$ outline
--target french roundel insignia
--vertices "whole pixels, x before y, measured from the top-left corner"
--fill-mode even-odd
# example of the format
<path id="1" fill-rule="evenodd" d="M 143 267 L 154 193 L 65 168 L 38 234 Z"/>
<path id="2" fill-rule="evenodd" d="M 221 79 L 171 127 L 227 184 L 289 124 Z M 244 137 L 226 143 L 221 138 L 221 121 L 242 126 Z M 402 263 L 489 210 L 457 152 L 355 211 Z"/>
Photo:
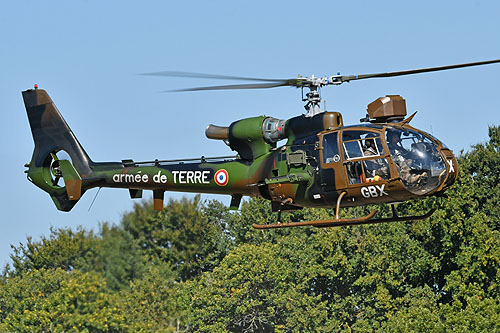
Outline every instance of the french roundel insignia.
<path id="1" fill-rule="evenodd" d="M 214 179 L 217 185 L 222 186 L 223 186 L 227 185 L 228 181 L 228 173 L 225 169 L 221 169 L 217 171 L 214 176 Z"/>

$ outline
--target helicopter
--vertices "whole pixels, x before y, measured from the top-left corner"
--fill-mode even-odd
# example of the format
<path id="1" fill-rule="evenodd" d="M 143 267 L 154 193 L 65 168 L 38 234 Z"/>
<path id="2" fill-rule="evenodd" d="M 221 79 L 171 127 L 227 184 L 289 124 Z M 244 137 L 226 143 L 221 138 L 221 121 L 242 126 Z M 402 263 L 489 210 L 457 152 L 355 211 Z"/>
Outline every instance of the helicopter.
<path id="1" fill-rule="evenodd" d="M 141 198 L 144 190 L 153 190 L 154 209 L 163 210 L 164 191 L 174 191 L 231 195 L 230 209 L 238 210 L 243 196 L 261 197 L 270 201 L 272 211 L 278 213 L 276 223 L 252 225 L 258 229 L 284 228 L 303 226 L 330 227 L 425 219 L 433 214 L 434 209 L 421 216 L 401 216 L 397 215 L 396 203 L 431 196 L 441 196 L 457 180 L 458 164 L 451 150 L 434 136 L 411 126 L 410 122 L 415 115 L 407 116 L 405 99 L 398 95 L 386 95 L 368 104 L 366 117 L 357 125 L 344 126 L 341 113 L 321 110 L 321 87 L 370 78 L 384 78 L 499 63 L 500 59 L 485 61 L 374 74 L 298 77 L 290 79 L 269 79 L 168 71 L 151 73 L 145 75 L 233 80 L 259 82 L 189 88 L 174 90 L 180 92 L 209 90 L 260 89 L 289 86 L 301 89 L 306 113 L 284 120 L 268 116 L 259 116 L 236 120 L 228 126 L 208 125 L 205 132 L 207 138 L 224 142 L 237 155 L 185 159 L 155 160 L 137 162 L 127 158 L 119 162 L 93 162 L 83 148 L 46 91 L 37 87 L 22 92 L 35 146 L 31 161 L 25 165 L 28 180 L 49 194 L 57 208 L 62 211 L 70 211 L 88 189 L 105 187 L 128 189 L 131 199 Z M 282 212 L 300 209 L 304 207 L 335 208 L 335 219 L 289 222 L 281 221 Z M 344 207 L 365 206 L 372 204 L 391 204 L 392 217 L 375 218 L 377 210 L 359 218 L 339 218 L 340 209 Z M 281 140 L 286 140 L 286 144 L 278 145 Z"/>

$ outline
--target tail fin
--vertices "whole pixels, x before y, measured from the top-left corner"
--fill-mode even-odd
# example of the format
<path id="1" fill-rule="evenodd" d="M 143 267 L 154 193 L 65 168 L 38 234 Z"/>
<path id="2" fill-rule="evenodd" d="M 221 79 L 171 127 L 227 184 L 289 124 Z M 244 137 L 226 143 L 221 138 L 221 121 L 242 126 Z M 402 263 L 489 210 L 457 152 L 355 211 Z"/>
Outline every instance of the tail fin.
<path id="1" fill-rule="evenodd" d="M 50 195 L 59 210 L 70 211 L 83 194 L 82 185 L 82 178 L 89 177 L 92 172 L 90 167 L 93 163 L 57 109 L 55 105 L 45 90 L 35 88 L 21 92 L 23 97 L 30 124 L 35 146 L 31 162 L 27 166 L 28 179 Z M 66 152 L 65 157 L 60 157 L 62 152 Z M 65 184 L 59 185 L 62 177 Z"/>

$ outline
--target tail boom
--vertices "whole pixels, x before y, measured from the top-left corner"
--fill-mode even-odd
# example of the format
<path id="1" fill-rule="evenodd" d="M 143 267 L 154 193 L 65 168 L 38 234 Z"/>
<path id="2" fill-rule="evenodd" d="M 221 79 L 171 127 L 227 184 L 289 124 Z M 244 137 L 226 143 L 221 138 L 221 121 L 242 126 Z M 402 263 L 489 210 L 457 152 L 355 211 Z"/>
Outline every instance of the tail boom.
<path id="1" fill-rule="evenodd" d="M 140 198 L 143 190 L 152 190 L 158 208 L 162 206 L 163 192 L 168 191 L 221 194 L 258 195 L 259 191 L 255 186 L 249 186 L 248 167 L 244 162 L 237 160 L 232 161 L 191 163 L 180 163 L 164 165 L 139 166 L 129 162 L 118 167 L 116 163 L 95 163 L 94 168 L 94 175 L 98 180 L 92 186 L 116 188 L 126 188 L 130 190 L 131 198 Z"/>
<path id="2" fill-rule="evenodd" d="M 59 210 L 70 211 L 86 190 L 96 187 L 125 188 L 130 190 L 131 198 L 141 198 L 143 190 L 152 190 L 156 209 L 162 209 L 164 191 L 171 191 L 222 194 L 231 194 L 235 202 L 241 199 L 241 195 L 259 196 L 259 187 L 254 185 L 261 180 L 258 163 L 253 166 L 251 162 L 238 159 L 228 160 L 224 158 L 201 158 L 200 163 L 195 163 L 177 160 L 168 163 L 152 162 L 134 163 L 131 159 L 120 162 L 93 162 L 85 151 L 45 90 L 35 88 L 21 92 L 23 97 L 35 145 L 31 161 L 25 165 L 29 168 L 26 172 L 30 181 L 49 194 Z M 64 157 L 60 156 L 62 152 L 66 153 Z"/>

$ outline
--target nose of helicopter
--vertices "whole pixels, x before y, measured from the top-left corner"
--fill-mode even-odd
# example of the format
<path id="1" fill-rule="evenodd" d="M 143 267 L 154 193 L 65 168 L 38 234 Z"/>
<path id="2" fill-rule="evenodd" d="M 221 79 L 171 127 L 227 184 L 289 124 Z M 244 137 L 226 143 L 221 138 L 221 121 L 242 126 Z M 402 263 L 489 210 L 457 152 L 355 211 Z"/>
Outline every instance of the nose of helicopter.
<path id="1" fill-rule="evenodd" d="M 459 168 L 458 163 L 455 157 L 450 149 L 444 147 L 440 149 L 440 151 L 446 164 L 447 173 L 446 177 L 443 181 L 442 185 L 438 189 L 439 192 L 443 191 L 449 187 L 455 182 L 458 177 Z"/>
<path id="2" fill-rule="evenodd" d="M 458 163 L 451 150 L 443 146 L 439 147 L 435 146 L 432 152 L 423 153 L 419 151 L 414 152 L 412 159 L 407 161 L 415 168 L 408 173 L 402 167 L 400 170 L 400 176 L 407 190 L 418 195 L 432 195 L 440 193 L 444 191 L 448 188 L 456 181 L 458 174 Z M 420 169 L 414 167 L 419 165 Z M 410 172 L 419 172 L 413 174 Z"/>
<path id="3" fill-rule="evenodd" d="M 409 192 L 419 196 L 423 196 L 437 194 L 443 191 L 450 186 L 456 181 L 458 173 L 458 164 L 451 150 L 438 140 L 430 135 L 421 131 L 412 130 L 408 130 L 401 128 L 391 128 L 387 133 L 387 142 L 391 157 L 396 166 L 400 178 L 403 184 Z"/>

